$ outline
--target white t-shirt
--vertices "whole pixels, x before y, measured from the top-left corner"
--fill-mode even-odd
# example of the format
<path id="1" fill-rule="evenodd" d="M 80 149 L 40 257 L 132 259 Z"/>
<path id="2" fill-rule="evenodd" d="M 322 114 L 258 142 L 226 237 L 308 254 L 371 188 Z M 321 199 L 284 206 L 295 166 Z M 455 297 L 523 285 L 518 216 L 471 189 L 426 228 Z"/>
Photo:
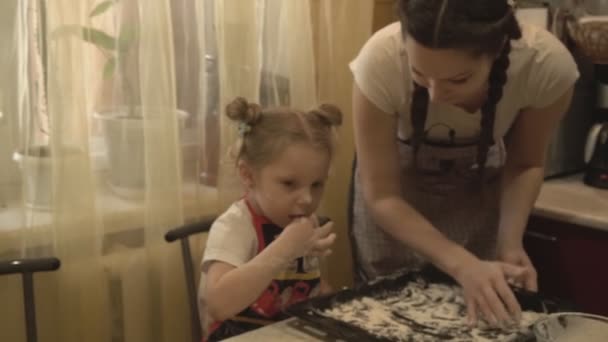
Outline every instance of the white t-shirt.
<path id="1" fill-rule="evenodd" d="M 559 40 L 549 32 L 539 27 L 522 23 L 522 38 L 512 42 L 512 48 L 509 56 L 510 65 L 507 71 L 507 81 L 503 88 L 503 95 L 497 106 L 494 135 L 495 139 L 503 138 L 521 110 L 528 108 L 541 108 L 552 104 L 574 84 L 579 76 L 578 68 L 571 54 Z M 358 55 L 349 65 L 357 85 L 365 96 L 382 111 L 391 114 L 398 114 L 398 137 L 406 140 L 411 133 L 410 112 L 410 100 L 412 84 L 410 71 L 399 22 L 395 22 L 376 32 L 366 43 Z M 429 103 L 426 128 L 438 125 L 453 128 L 457 138 L 473 138 L 479 136 L 481 112 L 469 113 L 457 107 L 445 104 Z M 446 139 L 448 130 L 429 130 L 429 138 L 434 139 Z"/>

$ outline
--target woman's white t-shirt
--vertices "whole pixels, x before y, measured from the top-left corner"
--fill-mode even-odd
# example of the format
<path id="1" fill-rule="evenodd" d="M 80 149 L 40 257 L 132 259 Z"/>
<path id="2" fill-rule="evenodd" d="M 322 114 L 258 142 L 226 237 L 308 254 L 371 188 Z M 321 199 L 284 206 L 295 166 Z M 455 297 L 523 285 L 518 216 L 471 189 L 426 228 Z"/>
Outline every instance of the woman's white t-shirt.
<path id="1" fill-rule="evenodd" d="M 547 30 L 529 24 L 521 24 L 522 38 L 512 41 L 512 48 L 509 57 L 510 65 L 507 71 L 507 81 L 503 89 L 503 96 L 497 106 L 494 137 L 503 138 L 521 110 L 529 108 L 543 108 L 553 103 L 575 83 L 579 76 L 578 68 L 571 54 L 561 42 Z M 410 112 L 410 101 L 412 84 L 408 60 L 405 53 L 400 22 L 395 22 L 376 32 L 366 43 L 358 55 L 349 65 L 357 85 L 364 95 L 381 110 L 387 113 L 399 115 L 398 137 L 406 140 L 411 133 Z M 479 136 L 481 112 L 469 113 L 457 107 L 445 104 L 430 103 L 427 116 L 426 127 L 446 127 L 454 130 L 456 138 L 472 138 Z M 450 129 L 433 129 L 428 132 L 430 139 L 445 139 Z"/>

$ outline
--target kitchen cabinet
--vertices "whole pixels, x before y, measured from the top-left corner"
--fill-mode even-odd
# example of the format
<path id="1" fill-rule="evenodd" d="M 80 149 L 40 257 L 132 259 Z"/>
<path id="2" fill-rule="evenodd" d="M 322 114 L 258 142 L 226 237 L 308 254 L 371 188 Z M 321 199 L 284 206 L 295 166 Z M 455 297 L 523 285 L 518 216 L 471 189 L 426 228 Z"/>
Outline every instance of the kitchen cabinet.
<path id="1" fill-rule="evenodd" d="M 572 301 L 577 311 L 582 311 L 604 315 L 608 315 L 608 231 L 539 216 L 531 216 L 524 239 L 524 245 L 538 272 L 539 290 L 547 295 L 561 298 Z"/>

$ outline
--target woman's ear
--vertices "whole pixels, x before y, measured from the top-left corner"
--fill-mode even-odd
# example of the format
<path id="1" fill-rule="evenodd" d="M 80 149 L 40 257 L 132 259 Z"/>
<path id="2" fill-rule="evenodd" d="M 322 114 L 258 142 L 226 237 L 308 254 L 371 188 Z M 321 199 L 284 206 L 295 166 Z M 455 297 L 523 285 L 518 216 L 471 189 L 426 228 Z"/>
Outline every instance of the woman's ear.
<path id="1" fill-rule="evenodd" d="M 243 184 L 247 190 L 250 190 L 254 185 L 253 169 L 244 161 L 243 160 L 239 160 L 237 164 L 239 175 Z"/>

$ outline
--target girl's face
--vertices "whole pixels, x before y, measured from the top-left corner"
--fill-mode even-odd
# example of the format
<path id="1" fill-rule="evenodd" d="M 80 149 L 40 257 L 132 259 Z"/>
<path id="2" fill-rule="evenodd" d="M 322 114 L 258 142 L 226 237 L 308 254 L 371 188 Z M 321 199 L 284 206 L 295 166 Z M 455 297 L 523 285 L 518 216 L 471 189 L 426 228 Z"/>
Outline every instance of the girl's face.
<path id="1" fill-rule="evenodd" d="M 428 89 L 431 102 L 443 103 L 465 108 L 479 104 L 483 102 L 487 89 L 487 82 L 493 61 L 492 57 L 484 54 L 477 57 L 464 50 L 446 49 L 431 49 L 420 44 L 414 39 L 408 36 L 405 40 L 405 49 L 409 59 L 410 71 L 414 81 Z"/>
<path id="2" fill-rule="evenodd" d="M 244 163 L 239 164 L 241 174 L 248 191 L 248 198 L 257 211 L 279 226 L 283 228 L 296 218 L 303 216 L 309 216 L 315 212 L 320 202 L 328 176 L 330 164 L 330 156 L 328 152 L 308 144 L 300 143 L 287 146 L 279 156 L 270 163 L 258 169 L 251 168 Z"/>

